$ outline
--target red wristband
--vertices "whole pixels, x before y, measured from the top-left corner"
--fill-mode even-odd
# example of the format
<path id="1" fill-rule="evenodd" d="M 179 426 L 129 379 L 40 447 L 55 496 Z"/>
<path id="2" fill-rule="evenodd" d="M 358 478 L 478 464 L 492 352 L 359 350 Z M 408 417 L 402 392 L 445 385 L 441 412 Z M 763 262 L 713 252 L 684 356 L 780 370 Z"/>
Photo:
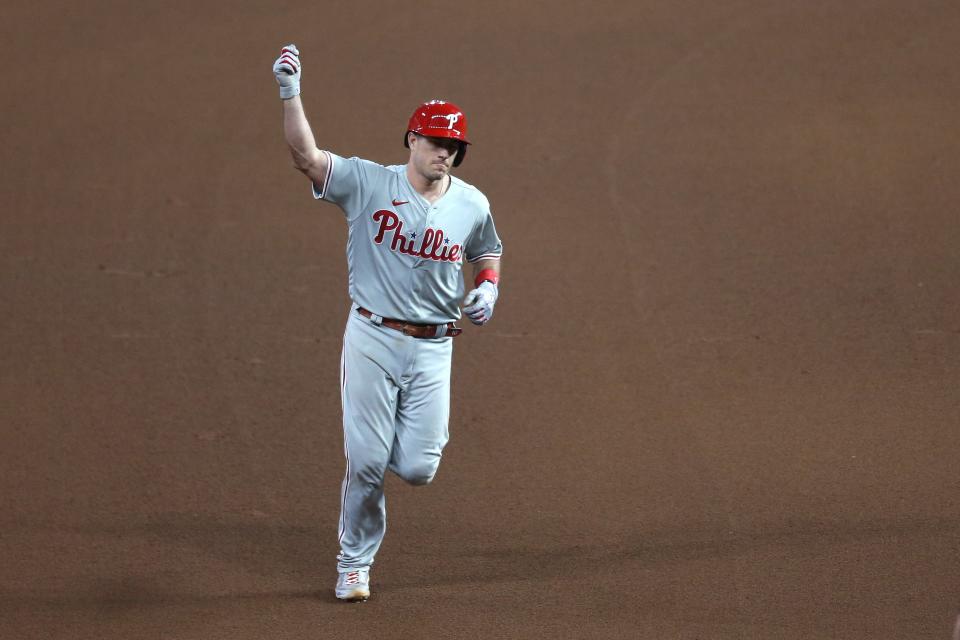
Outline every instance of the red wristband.
<path id="1" fill-rule="evenodd" d="M 482 269 L 477 275 L 474 282 L 475 286 L 479 287 L 482 282 L 489 281 L 495 285 L 498 285 L 499 279 L 499 274 L 493 269 Z"/>

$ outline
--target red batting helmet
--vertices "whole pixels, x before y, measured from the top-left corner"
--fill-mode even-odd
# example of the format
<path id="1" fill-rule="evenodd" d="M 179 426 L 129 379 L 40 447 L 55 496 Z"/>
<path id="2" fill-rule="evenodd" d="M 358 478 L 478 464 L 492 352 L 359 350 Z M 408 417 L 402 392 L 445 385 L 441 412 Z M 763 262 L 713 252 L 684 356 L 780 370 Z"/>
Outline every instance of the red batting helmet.
<path id="1" fill-rule="evenodd" d="M 454 162 L 454 166 L 459 166 L 466 153 L 466 145 L 471 144 L 467 139 L 467 118 L 461 109 L 452 103 L 440 100 L 432 100 L 417 107 L 409 119 L 407 130 L 404 135 L 404 146 L 409 148 L 407 133 L 412 132 L 423 136 L 454 139 L 460 142 L 460 149 Z"/>

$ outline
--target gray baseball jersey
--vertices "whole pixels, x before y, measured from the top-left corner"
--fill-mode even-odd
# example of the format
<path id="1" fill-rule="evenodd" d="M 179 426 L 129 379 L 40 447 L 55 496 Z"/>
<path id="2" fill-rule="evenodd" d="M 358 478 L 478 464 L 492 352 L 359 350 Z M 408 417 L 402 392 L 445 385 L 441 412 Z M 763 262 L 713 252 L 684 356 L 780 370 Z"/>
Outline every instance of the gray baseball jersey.
<path id="1" fill-rule="evenodd" d="M 409 182 L 404 165 L 384 166 L 355 157 L 347 159 L 325 151 L 329 160 L 325 182 L 320 192 L 314 183 L 314 197 L 338 204 L 343 211 L 349 227 L 347 245 L 349 295 L 356 304 L 384 317 L 426 324 L 442 324 L 460 319 L 459 303 L 464 294 L 462 263 L 501 257 L 502 245 L 495 228 L 487 198 L 476 188 L 453 176 L 448 191 L 433 204 L 424 199 Z"/>

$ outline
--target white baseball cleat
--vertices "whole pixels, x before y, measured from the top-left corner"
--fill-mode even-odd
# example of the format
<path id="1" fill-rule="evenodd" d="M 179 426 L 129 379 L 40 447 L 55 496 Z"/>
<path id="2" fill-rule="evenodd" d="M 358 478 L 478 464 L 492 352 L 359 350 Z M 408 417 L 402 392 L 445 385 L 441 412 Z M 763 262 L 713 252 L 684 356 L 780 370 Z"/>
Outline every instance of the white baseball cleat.
<path id="1" fill-rule="evenodd" d="M 339 573 L 336 589 L 336 598 L 347 601 L 363 601 L 368 599 L 370 595 L 369 582 L 369 567 L 366 567 Z"/>

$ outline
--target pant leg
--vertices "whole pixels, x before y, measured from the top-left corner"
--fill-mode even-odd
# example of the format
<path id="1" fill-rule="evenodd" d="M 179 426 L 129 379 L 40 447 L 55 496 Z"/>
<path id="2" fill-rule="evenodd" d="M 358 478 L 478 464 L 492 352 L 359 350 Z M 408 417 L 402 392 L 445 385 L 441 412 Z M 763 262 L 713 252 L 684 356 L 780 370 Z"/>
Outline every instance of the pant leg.
<path id="1" fill-rule="evenodd" d="M 370 325 L 364 318 L 353 312 L 347 324 L 341 366 L 341 391 L 343 410 L 344 447 L 347 467 L 343 482 L 339 533 L 340 551 L 338 567 L 341 571 L 372 564 L 385 534 L 386 516 L 383 488 L 384 477 L 395 438 L 395 418 L 399 389 L 390 370 L 398 356 L 394 337 L 384 329 Z"/>
<path id="2" fill-rule="evenodd" d="M 443 449 L 449 438 L 448 426 L 450 409 L 450 379 L 453 338 L 444 338 L 437 340 L 416 340 L 411 360 L 405 363 L 405 369 L 400 381 L 400 390 L 396 415 L 396 432 L 390 464 L 390 469 L 410 484 L 421 485 L 429 483 L 434 477 L 439 465 Z"/>

